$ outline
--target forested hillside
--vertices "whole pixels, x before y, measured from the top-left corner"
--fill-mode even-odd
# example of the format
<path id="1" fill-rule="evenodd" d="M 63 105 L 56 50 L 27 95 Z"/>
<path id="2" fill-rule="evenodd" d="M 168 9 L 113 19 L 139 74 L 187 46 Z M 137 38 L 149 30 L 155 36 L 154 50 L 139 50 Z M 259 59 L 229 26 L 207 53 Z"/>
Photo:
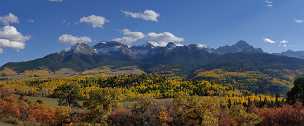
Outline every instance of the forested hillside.
<path id="1" fill-rule="evenodd" d="M 224 76 L 239 77 L 244 77 L 248 76 L 247 80 L 254 79 L 251 77 L 260 76 L 253 72 L 238 73 L 234 72 L 223 72 L 223 74 L 216 73 L 222 70 L 204 72 L 209 81 L 199 79 L 193 80 L 186 80 L 182 77 L 169 75 L 146 74 L 136 75 L 128 75 L 110 76 L 99 74 L 90 74 L 65 77 L 30 77 L 15 79 L 4 80 L 0 81 L 0 116 L 0 122 L 9 123 L 19 125 L 80 125 L 111 125 L 115 126 L 136 125 L 149 125 L 153 126 L 166 125 L 181 125 L 185 126 L 198 125 L 215 126 L 219 125 L 228 126 L 238 125 L 255 126 L 261 126 L 276 125 L 280 126 L 293 125 L 302 125 L 303 107 L 298 104 L 294 104 L 302 99 L 296 93 L 300 93 L 297 85 L 288 95 L 288 99 L 277 95 L 266 95 L 254 93 L 247 90 L 239 89 L 232 86 L 215 82 L 226 82 L 220 79 Z M 296 81 L 295 84 L 302 84 L 302 81 Z M 295 105 L 288 105 L 287 102 L 293 104 Z M 280 122 L 284 120 L 284 124 Z"/>

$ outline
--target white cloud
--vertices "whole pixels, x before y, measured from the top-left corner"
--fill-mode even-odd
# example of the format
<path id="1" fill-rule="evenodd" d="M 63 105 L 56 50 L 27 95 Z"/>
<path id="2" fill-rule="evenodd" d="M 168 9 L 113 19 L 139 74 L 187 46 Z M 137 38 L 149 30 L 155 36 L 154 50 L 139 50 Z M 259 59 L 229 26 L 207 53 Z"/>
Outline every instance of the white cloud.
<path id="1" fill-rule="evenodd" d="M 14 13 L 9 13 L 8 15 L 2 16 L 0 18 L 0 22 L 5 25 L 15 24 L 19 23 L 19 21 L 18 17 L 13 14 Z"/>
<path id="2" fill-rule="evenodd" d="M 197 43 L 198 44 L 194 44 L 199 48 L 207 48 L 209 47 L 205 44 Z"/>
<path id="3" fill-rule="evenodd" d="M 283 40 L 279 42 L 279 47 L 287 47 L 289 42 L 287 40 Z"/>
<path id="4" fill-rule="evenodd" d="M 264 42 L 271 44 L 275 44 L 279 47 L 287 47 L 289 42 L 289 41 L 286 40 L 276 41 L 268 37 L 269 38 L 266 38 L 265 37 Z"/>
<path id="5" fill-rule="evenodd" d="M 273 2 L 269 0 L 268 0 L 263 1 L 267 4 L 273 4 Z"/>
<path id="6" fill-rule="evenodd" d="M 268 4 L 267 7 L 273 7 L 273 5 L 272 4 Z"/>
<path id="7" fill-rule="evenodd" d="M 304 20 L 302 19 L 294 19 L 294 22 L 300 24 L 304 23 Z"/>
<path id="8" fill-rule="evenodd" d="M 62 43 L 65 43 L 73 45 L 81 43 L 88 43 L 92 41 L 91 38 L 84 36 L 80 36 L 82 37 L 75 36 L 68 34 L 64 34 L 59 37 L 59 41 Z"/>
<path id="9" fill-rule="evenodd" d="M 270 0 L 265 0 L 264 3 L 265 3 L 267 7 L 272 7 L 273 6 L 273 2 Z"/>
<path id="10" fill-rule="evenodd" d="M 270 38 L 266 38 L 265 37 L 264 42 L 271 44 L 273 44 L 277 42 L 275 41 Z"/>
<path id="11" fill-rule="evenodd" d="M 279 42 L 285 44 L 289 42 L 287 40 L 283 40 Z"/>
<path id="12" fill-rule="evenodd" d="M 81 23 L 86 23 L 92 25 L 93 28 L 102 28 L 105 24 L 105 23 L 109 22 L 106 18 L 101 16 L 91 15 L 92 16 L 82 17 L 80 20 Z"/>
<path id="13" fill-rule="evenodd" d="M 180 45 L 180 43 L 184 41 L 184 38 L 178 37 L 173 34 L 169 32 L 158 33 L 152 32 L 150 33 L 148 33 L 148 42 L 154 46 L 159 46 L 163 47 L 165 46 L 170 42 L 172 42 Z"/>
<path id="14" fill-rule="evenodd" d="M 145 37 L 144 33 L 140 32 L 133 32 L 128 29 L 123 29 L 122 31 L 123 35 L 122 37 L 113 39 L 113 41 L 117 41 L 130 46 L 135 42 L 137 42 L 139 40 L 144 38 Z"/>
<path id="15" fill-rule="evenodd" d="M 4 27 L 0 29 L 0 52 L 3 52 L 3 49 L 6 48 L 20 49 L 24 49 L 25 47 L 25 42 L 31 38 L 29 36 L 25 36 L 18 32 L 16 28 L 12 26 L 4 26 Z"/>
<path id="16" fill-rule="evenodd" d="M 63 2 L 63 0 L 47 0 L 50 2 Z"/>
<path id="17" fill-rule="evenodd" d="M 138 19 L 140 19 L 148 21 L 152 21 L 157 22 L 160 15 L 160 14 L 152 10 L 146 10 L 143 12 L 138 12 L 122 11 L 122 13 L 123 13 L 127 16 Z"/>

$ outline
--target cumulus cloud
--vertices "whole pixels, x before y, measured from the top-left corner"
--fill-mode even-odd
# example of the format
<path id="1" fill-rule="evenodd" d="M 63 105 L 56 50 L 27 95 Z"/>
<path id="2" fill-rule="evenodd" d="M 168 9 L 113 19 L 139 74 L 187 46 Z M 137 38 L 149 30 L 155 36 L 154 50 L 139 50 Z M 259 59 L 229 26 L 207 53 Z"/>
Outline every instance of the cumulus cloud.
<path id="1" fill-rule="evenodd" d="M 5 25 L 15 24 L 19 23 L 19 20 L 17 16 L 12 13 L 7 14 L 9 15 L 1 16 L 0 18 L 0 22 Z"/>
<path id="2" fill-rule="evenodd" d="M 50 2 L 63 2 L 63 0 L 47 0 Z"/>
<path id="3" fill-rule="evenodd" d="M 131 45 L 135 42 L 137 42 L 139 40 L 144 38 L 145 37 L 144 33 L 140 32 L 133 32 L 128 29 L 123 29 L 122 31 L 123 35 L 122 37 L 113 39 L 113 41 L 117 41 L 130 46 Z"/>
<path id="4" fill-rule="evenodd" d="M 287 40 L 283 40 L 279 42 L 279 47 L 287 47 L 289 42 Z"/>
<path id="5" fill-rule="evenodd" d="M 92 41 L 91 38 L 90 38 L 86 36 L 79 36 L 81 37 L 71 35 L 69 34 L 64 34 L 60 36 L 58 40 L 62 43 L 65 43 L 73 45 L 83 43 L 88 43 Z"/>
<path id="6" fill-rule="evenodd" d="M 182 43 L 184 40 L 184 38 L 178 37 L 173 34 L 169 32 L 158 33 L 152 32 L 150 33 L 148 33 L 148 42 L 154 46 L 160 46 L 162 47 L 166 46 L 169 42 L 172 42 L 178 45 L 181 45 L 181 41 Z"/>
<path id="7" fill-rule="evenodd" d="M 0 52 L 3 52 L 3 49 L 6 48 L 20 49 L 24 49 L 25 47 L 25 42 L 29 40 L 30 38 L 29 36 L 25 36 L 20 33 L 15 27 L 11 26 L 4 26 L 4 27 L 0 29 Z"/>
<path id="8" fill-rule="evenodd" d="M 294 22 L 300 24 L 304 23 L 304 20 L 300 19 L 294 19 Z"/>
<path id="9" fill-rule="evenodd" d="M 85 23 L 89 24 L 94 28 L 102 28 L 105 24 L 105 23 L 109 22 L 106 18 L 101 16 L 92 15 L 90 16 L 83 17 L 80 19 L 80 23 Z"/>
<path id="10" fill-rule="evenodd" d="M 269 38 L 265 38 L 264 41 L 265 42 L 271 44 L 275 44 L 277 42 L 275 41 L 268 37 Z"/>
<path id="11" fill-rule="evenodd" d="M 265 38 L 264 41 L 265 42 L 270 44 L 274 44 L 278 46 L 279 47 L 287 47 L 289 42 L 289 41 L 286 40 L 276 41 L 268 37 L 269 38 Z"/>
<path id="12" fill-rule="evenodd" d="M 143 20 L 157 22 L 160 15 L 160 14 L 152 10 L 146 10 L 143 12 L 138 12 L 122 11 L 122 13 L 123 13 L 127 16 L 138 19 L 142 19 Z"/>

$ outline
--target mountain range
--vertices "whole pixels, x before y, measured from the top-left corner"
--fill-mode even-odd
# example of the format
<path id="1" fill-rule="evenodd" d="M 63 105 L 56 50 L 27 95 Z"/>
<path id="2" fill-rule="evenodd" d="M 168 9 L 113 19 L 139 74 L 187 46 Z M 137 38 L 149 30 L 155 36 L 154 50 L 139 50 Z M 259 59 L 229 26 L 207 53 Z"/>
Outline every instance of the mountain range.
<path id="1" fill-rule="evenodd" d="M 19 73 L 29 70 L 40 69 L 46 69 L 51 71 L 55 71 L 67 68 L 76 71 L 82 71 L 103 66 L 110 66 L 115 68 L 127 66 L 136 66 L 147 72 L 173 71 L 184 74 L 188 74 L 200 69 L 223 69 L 237 71 L 244 70 L 249 71 L 253 71 L 279 70 L 286 69 L 295 70 L 304 68 L 304 53 L 302 52 L 287 51 L 280 54 L 272 54 L 264 52 L 259 48 L 255 48 L 247 43 L 246 41 L 240 41 L 232 45 L 223 46 L 215 49 L 211 48 L 203 47 L 197 44 L 193 44 L 181 46 L 169 41 L 166 47 L 156 47 L 151 44 L 148 44 L 140 46 L 132 46 L 130 47 L 121 43 L 113 41 L 108 42 L 101 42 L 93 46 L 90 46 L 84 43 L 73 45 L 70 49 L 48 55 L 42 58 L 37 59 L 24 62 L 9 62 L 2 66 L 0 69 L 9 68 Z"/>
<path id="2" fill-rule="evenodd" d="M 298 51 L 288 50 L 285 52 L 279 53 L 279 55 L 281 55 L 291 57 L 297 58 L 304 59 L 304 51 Z"/>

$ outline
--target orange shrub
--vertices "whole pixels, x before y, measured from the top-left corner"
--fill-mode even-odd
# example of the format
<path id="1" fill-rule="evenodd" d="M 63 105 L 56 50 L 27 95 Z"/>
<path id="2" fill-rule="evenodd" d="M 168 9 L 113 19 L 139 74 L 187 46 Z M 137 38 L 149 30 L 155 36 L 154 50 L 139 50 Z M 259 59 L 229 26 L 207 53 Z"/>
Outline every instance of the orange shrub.
<path id="1" fill-rule="evenodd" d="M 260 124 L 260 126 L 304 126 L 304 107 L 301 105 L 295 104 L 297 105 L 290 106 L 292 105 L 287 105 L 282 107 L 272 108 L 258 108 L 253 111 L 258 115 L 263 118 L 263 120 Z"/>
<path id="2" fill-rule="evenodd" d="M 14 96 L 9 96 L 2 100 L 0 100 L 0 114 L 2 115 L 11 116 L 19 118 L 21 115 L 21 109 L 19 103 L 17 102 L 17 98 Z"/>
<path id="3" fill-rule="evenodd" d="M 56 110 L 53 108 L 46 107 L 42 105 L 33 105 L 32 107 L 31 105 L 28 111 L 29 115 L 28 113 L 28 120 L 30 121 L 46 123 L 54 123 L 56 118 Z"/>
<path id="4" fill-rule="evenodd" d="M 27 100 L 22 97 L 18 98 L 18 97 L 14 95 L 13 95 L 8 96 L 3 98 L 0 98 L 0 119 L 5 118 L 13 117 L 19 120 L 33 122 L 33 123 L 42 124 L 59 125 L 62 121 L 69 117 L 71 110 L 67 107 L 50 107 L 43 104 L 33 103 L 27 102 Z"/>

